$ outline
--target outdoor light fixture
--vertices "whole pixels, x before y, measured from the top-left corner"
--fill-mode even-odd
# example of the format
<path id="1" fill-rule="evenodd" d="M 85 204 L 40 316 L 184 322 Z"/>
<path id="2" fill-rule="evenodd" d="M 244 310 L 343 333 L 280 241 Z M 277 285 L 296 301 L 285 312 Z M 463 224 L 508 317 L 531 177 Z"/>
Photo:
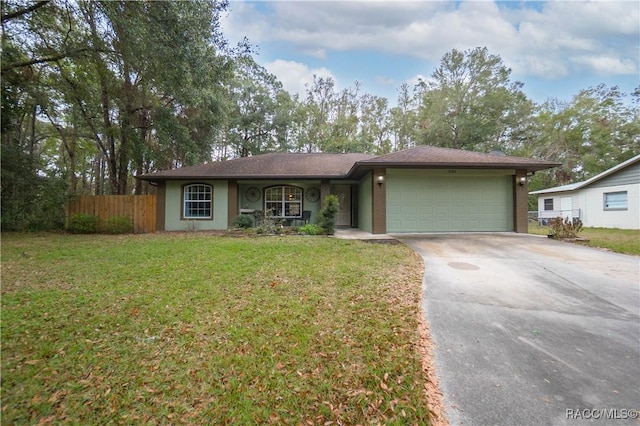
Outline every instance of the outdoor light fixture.
<path id="1" fill-rule="evenodd" d="M 381 175 L 379 176 L 378 177 L 378 184 L 381 188 L 384 182 L 384 177 L 385 176 Z"/>
<path id="2" fill-rule="evenodd" d="M 526 177 L 524 176 L 520 178 L 519 183 L 520 186 L 524 186 L 526 182 Z"/>

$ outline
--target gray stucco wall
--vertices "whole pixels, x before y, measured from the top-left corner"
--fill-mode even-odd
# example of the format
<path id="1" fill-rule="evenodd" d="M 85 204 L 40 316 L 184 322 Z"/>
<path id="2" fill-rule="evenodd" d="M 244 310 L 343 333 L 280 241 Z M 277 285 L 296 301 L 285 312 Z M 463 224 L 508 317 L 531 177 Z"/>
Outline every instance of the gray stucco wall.
<path id="1" fill-rule="evenodd" d="M 165 210 L 165 230 L 170 231 L 205 230 L 222 230 L 227 229 L 228 219 L 228 211 L 227 207 L 228 197 L 228 186 L 226 181 L 206 180 L 199 180 L 195 181 L 168 181 L 166 185 Z M 202 183 L 212 185 L 213 189 L 213 218 L 204 220 L 181 219 L 181 210 L 183 201 L 182 196 L 182 186 L 191 183 Z"/>

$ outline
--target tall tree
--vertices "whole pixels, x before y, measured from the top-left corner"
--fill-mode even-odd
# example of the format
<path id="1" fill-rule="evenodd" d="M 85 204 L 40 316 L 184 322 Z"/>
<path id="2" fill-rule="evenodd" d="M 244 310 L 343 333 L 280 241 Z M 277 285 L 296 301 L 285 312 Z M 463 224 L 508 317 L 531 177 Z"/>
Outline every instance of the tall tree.
<path id="1" fill-rule="evenodd" d="M 391 137 L 394 145 L 392 150 L 402 150 L 410 147 L 415 144 L 416 128 L 416 113 L 415 96 L 410 92 L 409 83 L 404 83 L 400 86 L 397 101 L 397 105 L 389 110 L 389 114 Z"/>
<path id="2" fill-rule="evenodd" d="M 314 76 L 313 83 L 306 89 L 306 98 L 301 106 L 302 110 L 300 115 L 304 117 L 298 143 L 300 151 L 311 152 L 323 151 L 323 147 L 330 146 L 332 110 L 336 95 L 335 88 L 335 81 L 329 77 L 325 78 Z"/>
<path id="3" fill-rule="evenodd" d="M 24 58 L 3 62 L 3 74 L 36 66 L 44 73 L 54 74 L 60 90 L 59 103 L 50 107 L 49 118 L 57 128 L 69 128 L 67 116 L 60 113 L 60 108 L 69 111 L 74 119 L 73 127 L 92 137 L 106 165 L 109 192 L 115 194 L 129 193 L 132 169 L 139 173 L 160 166 L 187 164 L 202 161 L 210 156 L 212 135 L 222 121 L 223 87 L 233 71 L 228 56 L 231 52 L 219 30 L 219 16 L 228 6 L 227 2 L 80 1 L 53 1 L 26 13 L 3 11 L 3 28 L 8 37 L 26 53 Z M 20 16 L 12 20 L 5 21 L 5 16 Z"/>
<path id="4" fill-rule="evenodd" d="M 157 159 L 149 154 L 148 144 L 153 142 L 163 148 L 163 158 L 169 151 L 177 164 L 191 164 L 205 159 L 211 150 L 207 138 L 216 122 L 216 108 L 223 102 L 215 100 L 222 97 L 222 83 L 229 79 L 231 68 L 226 58 L 216 54 L 216 48 L 225 46 L 224 38 L 216 30 L 219 13 L 225 9 L 227 4 L 192 2 L 121 2 L 87 3 L 84 12 L 96 47 L 106 40 L 108 50 L 115 52 L 110 56 L 93 56 L 93 65 L 98 73 L 102 102 L 102 125 L 109 140 L 97 141 L 107 159 L 112 193 L 127 193 L 128 168 L 131 163 L 140 171 L 151 166 L 144 162 Z M 114 70 L 115 91 L 111 94 L 108 70 Z M 108 25 L 95 26 L 97 18 L 108 21 Z"/>
<path id="5" fill-rule="evenodd" d="M 288 102 L 281 84 L 274 75 L 269 73 L 249 56 L 243 56 L 236 61 L 235 74 L 229 89 L 230 93 L 229 98 L 230 102 L 224 141 L 236 156 L 243 156 L 255 155 L 266 152 L 286 149 L 287 106 Z M 282 108 L 278 105 L 282 101 Z"/>
<path id="6" fill-rule="evenodd" d="M 0 220 L 2 230 L 12 230 L 16 231 L 45 229 L 61 226 L 64 219 L 62 205 L 65 189 L 65 182 L 59 170 L 52 169 L 41 153 L 45 141 L 50 134 L 50 128 L 42 123 L 38 119 L 48 103 L 44 90 L 42 74 L 32 67 L 26 67 L 22 69 L 16 67 L 5 71 L 0 82 L 2 107 L 0 153 L 1 161 L 0 194 Z M 20 48 L 3 38 L 2 61 L 23 60 L 29 56 Z"/>
<path id="7" fill-rule="evenodd" d="M 510 70 L 503 63 L 499 56 L 490 54 L 486 48 L 477 48 L 463 52 L 455 49 L 443 55 L 440 66 L 432 73 L 431 80 L 420 82 L 421 95 L 418 117 L 419 126 L 418 143 L 481 151 L 487 151 L 493 149 L 508 149 L 514 132 L 520 125 L 519 121 L 532 106 L 522 91 L 522 83 L 510 81 Z"/>
<path id="8" fill-rule="evenodd" d="M 357 81 L 353 88 L 346 88 L 339 92 L 334 94 L 328 104 L 327 123 L 330 129 L 328 137 L 323 143 L 321 148 L 323 152 L 345 153 L 348 152 L 362 152 L 366 151 L 366 147 L 357 142 L 359 126 L 362 122 L 362 117 L 360 116 L 361 108 L 360 85 Z"/>
<path id="9" fill-rule="evenodd" d="M 292 115 L 292 125 L 296 130 L 298 141 L 297 150 L 309 152 L 329 152 L 336 153 L 359 152 L 385 152 L 389 150 L 391 145 L 388 120 L 388 101 L 384 98 L 361 93 L 361 85 L 358 81 L 351 87 L 336 91 L 335 82 L 332 78 L 321 78 L 314 76 L 313 84 L 307 87 L 305 100 L 298 103 L 296 113 Z"/>
<path id="10" fill-rule="evenodd" d="M 372 152 L 378 154 L 385 154 L 392 151 L 392 144 L 389 119 L 388 99 L 367 94 L 362 96 L 360 102 L 360 134 L 358 139 L 354 145 L 354 151 L 359 152 Z"/>
<path id="11" fill-rule="evenodd" d="M 587 179 L 635 155 L 640 154 L 640 115 L 637 105 L 627 100 L 627 96 L 616 87 L 608 87 L 603 84 L 580 91 L 568 104 L 552 98 L 540 106 L 536 118 L 535 146 L 531 153 L 533 156 L 562 162 L 562 166 L 554 169 L 546 175 L 542 186 L 554 186 Z"/>
<path id="12" fill-rule="evenodd" d="M 33 24 L 51 22 L 53 6 L 45 1 L 27 5 L 23 2 L 3 1 L 0 7 L 2 12 L 1 87 L 1 144 L 0 219 L 3 230 L 45 229 L 61 225 L 63 220 L 62 201 L 65 190 L 63 177 L 59 170 L 52 170 L 41 156 L 43 143 L 50 134 L 50 128 L 38 120 L 49 103 L 46 91 L 46 75 L 40 68 L 51 59 L 46 52 L 41 52 L 34 41 L 21 38 L 19 33 Z"/>

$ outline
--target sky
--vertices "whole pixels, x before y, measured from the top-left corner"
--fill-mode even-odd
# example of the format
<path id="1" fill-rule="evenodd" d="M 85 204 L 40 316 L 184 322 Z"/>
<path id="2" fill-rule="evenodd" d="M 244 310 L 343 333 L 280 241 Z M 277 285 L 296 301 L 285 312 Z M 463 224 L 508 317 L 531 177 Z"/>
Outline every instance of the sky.
<path id="1" fill-rule="evenodd" d="M 317 1 L 296 0 L 284 1 L 245 1 L 231 0 L 229 12 L 222 18 L 222 31 L 232 45 L 246 37 L 253 46 L 255 60 L 278 78 L 288 92 L 304 94 L 314 75 L 334 78 L 337 91 L 354 86 L 356 81 L 360 83 L 362 92 L 387 98 L 394 106 L 400 85 L 407 82 L 412 88 L 420 79 L 428 80 L 445 53 L 455 49 L 465 51 L 485 46 L 490 54 L 501 56 L 504 65 L 511 69 L 511 80 L 524 83 L 523 90 L 531 100 L 540 103 L 551 98 L 569 101 L 582 90 L 602 84 L 616 86 L 628 94 L 640 85 L 640 1 L 493 1 L 485 0 L 463 1 Z"/>

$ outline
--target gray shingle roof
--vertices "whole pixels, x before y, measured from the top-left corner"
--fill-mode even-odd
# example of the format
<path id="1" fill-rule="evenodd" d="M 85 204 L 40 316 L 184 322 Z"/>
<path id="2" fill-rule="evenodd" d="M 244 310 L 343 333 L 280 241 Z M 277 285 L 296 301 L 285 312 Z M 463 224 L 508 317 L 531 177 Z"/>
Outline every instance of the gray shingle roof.
<path id="1" fill-rule="evenodd" d="M 147 180 L 222 178 L 232 179 L 237 178 L 247 179 L 251 178 L 262 179 L 301 178 L 345 178 L 350 170 L 357 161 L 371 159 L 373 155 L 356 153 L 340 154 L 275 153 L 251 156 L 224 161 L 213 162 L 194 166 L 189 166 L 171 170 L 166 170 L 146 175 L 139 176 L 139 178 Z"/>
<path id="2" fill-rule="evenodd" d="M 376 166 L 414 166 L 447 168 L 451 167 L 462 168 L 474 168 L 525 169 L 533 171 L 554 167 L 561 163 L 557 163 L 526 158 L 469 151 L 421 145 L 416 147 L 365 160 L 359 162 L 360 165 L 370 164 Z"/>
<path id="3" fill-rule="evenodd" d="M 531 159 L 428 146 L 419 146 L 409 149 L 379 156 L 358 153 L 338 154 L 272 153 L 185 167 L 138 176 L 138 178 L 150 181 L 180 179 L 318 179 L 358 178 L 372 168 L 379 167 L 449 168 L 514 169 L 524 169 L 530 172 L 557 166 L 561 163 L 550 162 Z"/>

